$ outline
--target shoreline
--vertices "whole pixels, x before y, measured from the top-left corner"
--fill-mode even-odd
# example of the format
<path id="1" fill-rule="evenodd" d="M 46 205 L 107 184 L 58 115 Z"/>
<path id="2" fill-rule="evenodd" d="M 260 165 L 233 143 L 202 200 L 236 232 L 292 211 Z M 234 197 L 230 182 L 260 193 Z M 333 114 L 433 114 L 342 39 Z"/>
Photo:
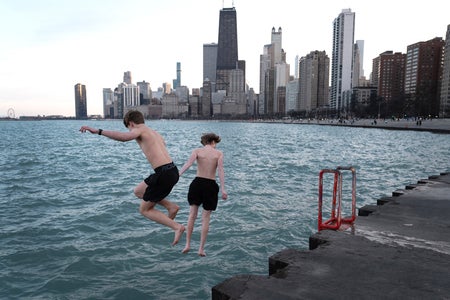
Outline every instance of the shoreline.
<path id="1" fill-rule="evenodd" d="M 450 119 L 446 118 L 447 119 L 428 119 L 422 120 L 420 126 L 415 119 L 386 120 L 380 119 L 368 119 L 346 120 L 340 123 L 339 121 L 334 119 L 322 120 L 290 120 L 256 121 L 254 122 L 277 123 L 309 125 L 334 126 L 354 127 L 361 128 L 372 128 L 391 130 L 399 130 L 422 131 L 445 134 L 450 134 Z"/>
<path id="2" fill-rule="evenodd" d="M 307 119 L 303 120 L 291 119 L 274 119 L 270 120 L 260 119 L 250 119 L 246 120 L 240 119 L 176 119 L 153 119 L 148 121 L 162 120 L 195 121 L 229 122 L 267 123 L 284 124 L 314 125 L 329 126 L 338 126 L 376 129 L 397 130 L 422 131 L 440 134 L 450 134 L 450 118 L 436 119 L 425 119 L 418 123 L 416 119 L 411 118 L 409 119 L 401 119 L 397 120 L 387 119 L 365 119 L 345 120 L 341 122 L 335 119 Z M 45 118 L 26 118 L 18 119 L 0 118 L 0 121 L 31 121 L 54 120 L 76 120 L 78 119 L 62 117 L 64 118 L 47 117 Z M 107 120 L 121 120 L 119 119 L 89 119 L 98 121 Z"/>

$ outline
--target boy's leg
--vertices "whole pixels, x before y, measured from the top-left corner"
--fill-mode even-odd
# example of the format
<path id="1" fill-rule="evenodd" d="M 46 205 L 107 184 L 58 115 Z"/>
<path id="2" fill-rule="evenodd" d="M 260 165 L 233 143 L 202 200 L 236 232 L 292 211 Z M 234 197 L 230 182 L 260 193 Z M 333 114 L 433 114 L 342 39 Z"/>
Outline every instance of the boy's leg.
<path id="1" fill-rule="evenodd" d="M 144 194 L 146 189 L 148 186 L 145 182 L 146 181 L 141 181 L 134 189 L 134 193 L 137 198 L 142 199 L 143 199 Z"/>
<path id="2" fill-rule="evenodd" d="M 179 209 L 179 207 L 177 204 L 173 203 L 166 199 L 164 199 L 157 203 L 165 207 L 168 211 L 168 217 L 172 219 L 173 220 L 176 216 Z M 144 194 L 148 186 L 145 182 L 146 181 L 141 181 L 134 189 L 134 195 L 140 199 L 143 199 Z"/>
<path id="3" fill-rule="evenodd" d="M 175 236 L 172 245 L 177 244 L 183 233 L 185 229 L 184 226 L 176 222 L 160 211 L 154 208 L 156 204 L 155 202 L 146 201 L 142 200 L 139 209 L 140 213 L 149 219 L 158 223 L 164 225 L 173 229 L 175 233 Z"/>
<path id="4" fill-rule="evenodd" d="M 166 199 L 164 199 L 157 203 L 160 205 L 161 205 L 167 209 L 168 213 L 168 217 L 173 220 L 176 216 L 179 210 L 179 206 L 176 204 Z"/>
<path id="5" fill-rule="evenodd" d="M 201 234 L 200 245 L 198 253 L 201 256 L 206 256 L 206 253 L 204 252 L 204 248 L 206 241 L 207 235 L 209 230 L 210 216 L 212 211 L 203 209 L 202 216 L 202 225 Z"/>
<path id="6" fill-rule="evenodd" d="M 197 218 L 198 210 L 199 206 L 195 205 L 190 205 L 190 210 L 187 227 L 186 240 L 186 245 L 184 249 L 183 248 L 182 253 L 186 253 L 189 252 L 190 248 L 190 243 L 193 230 L 196 218 Z"/>

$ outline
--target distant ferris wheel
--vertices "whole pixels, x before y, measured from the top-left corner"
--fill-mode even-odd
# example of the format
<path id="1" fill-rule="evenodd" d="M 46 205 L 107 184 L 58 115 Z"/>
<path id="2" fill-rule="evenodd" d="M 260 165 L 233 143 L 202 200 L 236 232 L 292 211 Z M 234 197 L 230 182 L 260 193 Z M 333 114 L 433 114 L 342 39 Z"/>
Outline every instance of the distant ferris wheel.
<path id="1" fill-rule="evenodd" d="M 15 118 L 15 112 L 13 108 L 9 108 L 7 112 L 7 116 L 10 118 Z"/>

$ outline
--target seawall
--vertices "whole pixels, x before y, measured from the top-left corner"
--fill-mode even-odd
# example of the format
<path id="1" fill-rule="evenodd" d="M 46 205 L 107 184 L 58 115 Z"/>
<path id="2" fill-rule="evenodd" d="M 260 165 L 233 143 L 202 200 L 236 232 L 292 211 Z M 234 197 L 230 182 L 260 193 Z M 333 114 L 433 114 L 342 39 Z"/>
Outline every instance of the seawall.
<path id="1" fill-rule="evenodd" d="M 334 120 L 322 120 L 316 121 L 316 124 L 322 125 L 343 126 L 351 127 L 372 128 L 376 128 L 390 130 L 424 131 L 442 134 L 450 134 L 450 119 L 431 119 L 419 120 L 412 118 L 410 119 L 400 119 L 396 120 L 388 119 L 375 119 L 371 120 L 367 119 L 349 120 L 341 122 Z M 315 124 L 311 120 L 310 124 Z"/>
<path id="2" fill-rule="evenodd" d="M 340 231 L 323 230 L 311 236 L 309 240 L 309 250 L 286 249 L 275 254 L 268 259 L 268 275 L 238 275 L 228 279 L 212 288 L 212 300 L 237 299 L 329 299 L 333 298 L 378 299 L 450 299 L 450 172 L 431 176 L 416 183 L 408 185 L 403 189 L 392 192 L 392 196 L 378 199 L 376 205 L 368 205 L 358 209 L 358 216 L 352 226 Z"/>

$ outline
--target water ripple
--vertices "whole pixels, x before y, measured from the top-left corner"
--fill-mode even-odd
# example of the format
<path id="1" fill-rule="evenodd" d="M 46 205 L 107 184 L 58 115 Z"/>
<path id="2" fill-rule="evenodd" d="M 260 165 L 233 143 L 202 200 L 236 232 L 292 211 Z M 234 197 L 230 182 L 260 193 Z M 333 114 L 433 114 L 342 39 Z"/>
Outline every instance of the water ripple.
<path id="1" fill-rule="evenodd" d="M 419 179 L 449 170 L 450 142 L 447 135 L 437 135 L 429 133 L 310 125 L 189 121 L 152 121 L 147 123 L 162 133 L 176 165 L 180 166 L 187 160 L 192 149 L 200 146 L 200 135 L 205 132 L 215 132 L 223 138 L 218 147 L 225 155 L 226 182 L 229 200 L 220 200 L 218 210 L 213 213 L 206 249 L 207 256 L 200 259 L 196 253 L 200 236 L 200 218 L 196 223 L 190 253 L 180 254 L 184 241 L 172 248 L 173 232 L 142 217 L 138 212 L 139 202 L 132 193 L 133 187 L 152 172 L 136 143 L 119 143 L 97 135 L 81 134 L 77 131 L 83 123 L 76 121 L 5 122 L 0 122 L 0 221 L 0 280 L 3 284 L 0 298 L 55 299 L 211 299 L 211 287 L 234 275 L 247 273 L 268 275 L 267 259 L 271 254 L 286 248 L 308 249 L 308 236 L 316 232 L 318 177 L 320 169 L 352 165 L 357 169 L 357 207 L 375 203 L 376 199 Z M 182 206 L 176 219 L 185 224 L 188 216 L 187 190 L 196 170 L 195 164 L 179 181 L 169 198 Z M 114 121 L 88 121 L 91 126 L 125 131 L 120 120 Z M 344 199 L 349 202 L 351 176 L 344 173 Z M 327 190 L 324 196 L 331 197 Z"/>

